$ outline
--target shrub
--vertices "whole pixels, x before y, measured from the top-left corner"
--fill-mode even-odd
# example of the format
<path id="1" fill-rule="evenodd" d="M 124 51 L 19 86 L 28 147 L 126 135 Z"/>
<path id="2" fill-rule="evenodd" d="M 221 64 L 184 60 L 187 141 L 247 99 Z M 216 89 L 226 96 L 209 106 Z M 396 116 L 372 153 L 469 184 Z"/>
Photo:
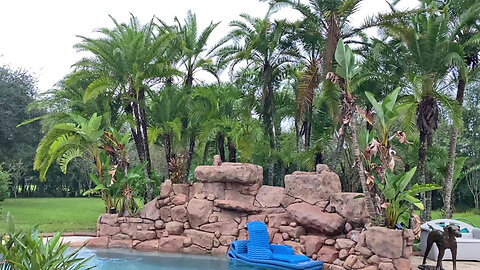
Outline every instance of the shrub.
<path id="1" fill-rule="evenodd" d="M 2 202 L 7 198 L 9 197 L 9 190 L 8 186 L 10 179 L 10 175 L 6 172 L 2 171 L 0 166 L 0 202 Z"/>
<path id="2" fill-rule="evenodd" d="M 53 270 L 69 270 L 92 269 L 95 267 L 87 267 L 86 264 L 90 258 L 86 259 L 76 257 L 81 248 L 71 252 L 66 252 L 69 245 L 61 242 L 61 234 L 57 233 L 51 238 L 46 241 L 39 235 L 37 227 L 29 230 L 21 231 L 15 233 L 13 222 L 9 213 L 7 213 L 8 234 L 1 236 L 0 250 L 0 254 L 2 258 L 0 265 L 0 269 L 5 270 L 25 270 L 30 269 Z"/>

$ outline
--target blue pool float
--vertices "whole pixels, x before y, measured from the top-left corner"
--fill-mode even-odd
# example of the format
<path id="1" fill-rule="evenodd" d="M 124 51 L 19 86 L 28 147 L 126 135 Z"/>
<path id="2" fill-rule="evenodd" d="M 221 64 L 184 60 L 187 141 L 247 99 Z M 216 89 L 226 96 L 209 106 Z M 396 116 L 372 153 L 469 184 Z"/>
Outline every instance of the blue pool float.
<path id="1" fill-rule="evenodd" d="M 268 233 L 266 225 L 262 222 L 258 221 L 254 221 L 247 224 L 249 240 L 239 240 L 231 242 L 229 251 L 227 254 L 228 258 L 233 261 L 238 261 L 252 265 L 277 269 L 283 269 L 287 270 L 291 269 L 310 270 L 319 270 L 323 269 L 323 261 L 315 261 L 304 255 L 295 255 L 293 250 L 291 247 L 284 245 L 270 245 Z"/>

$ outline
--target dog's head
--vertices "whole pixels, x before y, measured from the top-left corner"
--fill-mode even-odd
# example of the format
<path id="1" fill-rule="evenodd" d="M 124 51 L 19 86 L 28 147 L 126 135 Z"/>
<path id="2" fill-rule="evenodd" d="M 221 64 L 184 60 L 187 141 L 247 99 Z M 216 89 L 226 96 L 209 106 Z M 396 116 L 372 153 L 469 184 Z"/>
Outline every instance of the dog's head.
<path id="1" fill-rule="evenodd" d="M 444 229 L 444 232 L 448 235 L 452 237 L 462 237 L 462 234 L 460 232 L 460 227 L 458 225 L 450 224 L 451 225 L 447 225 Z"/>

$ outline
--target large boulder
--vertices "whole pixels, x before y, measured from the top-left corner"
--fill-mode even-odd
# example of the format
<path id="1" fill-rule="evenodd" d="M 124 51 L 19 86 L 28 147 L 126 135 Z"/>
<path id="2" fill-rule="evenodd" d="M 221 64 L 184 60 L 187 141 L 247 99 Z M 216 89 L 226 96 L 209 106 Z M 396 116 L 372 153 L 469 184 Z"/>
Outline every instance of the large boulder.
<path id="1" fill-rule="evenodd" d="M 218 222 L 206 224 L 201 226 L 200 230 L 213 233 L 218 232 L 222 235 L 238 236 L 238 225 L 236 222 L 228 221 L 224 221 L 222 222 Z"/>
<path id="2" fill-rule="evenodd" d="M 263 207 L 279 207 L 284 198 L 285 189 L 282 187 L 266 186 L 262 186 L 259 190 L 257 195 L 256 198 L 257 202 Z"/>
<path id="3" fill-rule="evenodd" d="M 306 203 L 298 203 L 290 205 L 288 208 L 287 206 L 287 211 L 291 217 L 304 226 L 318 231 L 325 234 L 330 235 L 336 235 L 342 233 L 345 224 L 345 220 L 339 215 L 335 213 L 327 213 L 323 212 L 321 208 L 316 206 L 311 205 Z"/>
<path id="4" fill-rule="evenodd" d="M 169 237 L 160 238 L 158 247 L 159 251 L 167 252 L 176 253 L 182 252 L 183 248 L 183 245 L 185 238 L 184 236 L 167 236 Z"/>
<path id="5" fill-rule="evenodd" d="M 188 204 L 187 210 L 188 214 L 188 218 L 190 225 L 194 228 L 198 228 L 202 225 L 208 222 L 208 219 L 210 215 L 213 211 L 213 203 L 210 201 L 202 199 L 192 199 Z"/>
<path id="6" fill-rule="evenodd" d="M 371 227 L 361 234 L 365 234 L 365 242 L 367 247 L 373 251 L 373 253 L 379 256 L 394 259 L 400 258 L 402 256 L 403 246 L 403 231 L 390 229 L 383 227 Z"/>
<path id="7" fill-rule="evenodd" d="M 314 204 L 321 201 L 328 200 L 333 194 L 341 192 L 341 183 L 337 173 L 324 170 L 319 173 L 313 172 L 314 173 L 302 172 L 295 172 L 289 175 L 286 175 L 284 180 L 286 193 L 291 196 L 302 200 L 310 204 Z"/>
<path id="8" fill-rule="evenodd" d="M 369 217 L 367 209 L 365 202 L 365 198 L 362 197 L 358 198 L 354 198 L 363 194 L 359 193 L 337 193 L 330 196 L 330 201 L 329 208 L 334 207 L 335 211 L 347 220 L 347 222 L 361 226 L 367 224 L 369 221 Z"/>
<path id="9" fill-rule="evenodd" d="M 198 166 L 195 170 L 195 178 L 203 182 L 215 182 L 236 183 L 240 183 L 246 185 L 251 185 L 263 182 L 263 168 L 257 165 L 244 163 L 222 163 L 222 166 Z"/>
<path id="10" fill-rule="evenodd" d="M 197 230 L 189 229 L 190 230 L 185 230 L 185 235 L 191 239 L 192 239 L 192 243 L 204 248 L 208 249 L 212 249 L 215 237 L 213 233 L 203 232 Z"/>

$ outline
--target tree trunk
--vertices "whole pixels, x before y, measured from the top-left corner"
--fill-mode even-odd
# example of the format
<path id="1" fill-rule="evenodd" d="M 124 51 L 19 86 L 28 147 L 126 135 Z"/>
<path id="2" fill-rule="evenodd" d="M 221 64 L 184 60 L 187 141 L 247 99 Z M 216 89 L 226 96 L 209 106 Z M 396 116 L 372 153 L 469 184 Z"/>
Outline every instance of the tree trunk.
<path id="1" fill-rule="evenodd" d="M 227 143 L 229 154 L 229 162 L 236 162 L 236 148 L 232 141 L 230 137 L 228 137 L 227 140 L 228 143 Z"/>
<path id="2" fill-rule="evenodd" d="M 451 219 L 453 214 L 452 207 L 452 197 L 453 183 L 454 169 L 456 157 L 456 148 L 458 132 L 455 127 L 452 126 L 450 132 L 450 140 L 448 152 L 447 172 L 445 182 L 444 202 L 445 206 L 445 210 L 446 218 Z M 461 107 L 463 104 L 463 98 L 466 85 L 465 79 L 460 76 L 457 88 L 457 92 L 456 99 Z"/>
<path id="3" fill-rule="evenodd" d="M 193 158 L 195 146 L 195 138 L 190 138 L 189 143 L 188 153 L 187 155 L 186 166 L 185 171 L 186 169 L 184 183 L 186 183 L 188 182 L 188 178 L 190 171 L 190 169 Z"/>
<path id="4" fill-rule="evenodd" d="M 226 161 L 225 152 L 225 140 L 224 136 L 222 132 L 218 132 L 217 135 L 217 146 L 222 163 Z"/>
<path id="5" fill-rule="evenodd" d="M 208 140 L 205 144 L 203 156 L 202 163 L 202 165 L 206 165 L 208 154 L 209 149 L 210 145 L 210 143 Z"/>
<path id="6" fill-rule="evenodd" d="M 167 178 L 169 178 L 172 172 L 172 169 L 170 165 L 171 160 L 172 156 L 171 151 L 172 147 L 171 142 L 171 136 L 168 134 L 167 133 L 164 137 L 164 147 L 166 162 L 167 174 Z"/>
<path id="7" fill-rule="evenodd" d="M 425 132 L 420 131 L 420 136 L 418 154 L 418 165 L 417 169 L 418 175 L 418 181 L 419 185 L 424 185 L 425 183 L 425 174 L 426 152 L 427 146 L 426 137 L 427 137 L 425 133 Z M 423 222 L 427 221 L 426 211 L 425 210 L 421 212 L 421 219 Z M 423 205 L 426 206 L 426 195 L 425 193 L 421 193 L 421 200 Z"/>
<path id="8" fill-rule="evenodd" d="M 366 180 L 364 167 L 362 158 L 358 143 L 357 134 L 355 129 L 354 120 L 353 116 L 350 121 L 350 127 L 353 147 L 354 151 L 355 161 L 355 166 L 358 172 L 359 177 L 363 192 L 369 216 L 373 222 L 376 220 L 377 215 L 374 202 L 369 190 Z"/>

